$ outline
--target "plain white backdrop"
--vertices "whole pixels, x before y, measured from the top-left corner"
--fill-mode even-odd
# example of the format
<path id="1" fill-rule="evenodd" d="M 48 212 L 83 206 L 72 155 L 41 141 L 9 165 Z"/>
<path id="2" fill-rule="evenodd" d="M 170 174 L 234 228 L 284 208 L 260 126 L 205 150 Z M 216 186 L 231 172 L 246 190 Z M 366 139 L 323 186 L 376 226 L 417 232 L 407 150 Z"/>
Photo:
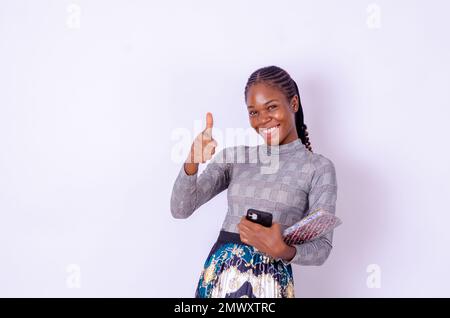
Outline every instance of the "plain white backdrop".
<path id="1" fill-rule="evenodd" d="M 229 128 L 249 128 L 243 93 L 247 77 L 260 66 L 277 65 L 287 70 L 299 85 L 305 117 L 314 151 L 329 157 L 335 163 L 338 180 L 337 214 L 345 223 L 335 230 L 333 251 L 322 267 L 293 267 L 297 297 L 413 297 L 450 296 L 449 213 L 450 151 L 448 145 L 450 107 L 450 45 L 448 39 L 450 5 L 445 1 L 213 1 L 114 1 L 98 0 L 34 1 L 0 0 L 0 297 L 192 297 L 207 254 L 217 236 L 226 212 L 226 191 L 209 201 L 186 220 L 174 220 L 170 213 L 170 193 L 182 163 L 173 156 L 176 145 L 190 146 L 191 140 L 176 140 L 173 133 L 184 129 L 194 136 L 202 124 L 207 111 L 213 112 L 215 123 L 213 134 Z"/>

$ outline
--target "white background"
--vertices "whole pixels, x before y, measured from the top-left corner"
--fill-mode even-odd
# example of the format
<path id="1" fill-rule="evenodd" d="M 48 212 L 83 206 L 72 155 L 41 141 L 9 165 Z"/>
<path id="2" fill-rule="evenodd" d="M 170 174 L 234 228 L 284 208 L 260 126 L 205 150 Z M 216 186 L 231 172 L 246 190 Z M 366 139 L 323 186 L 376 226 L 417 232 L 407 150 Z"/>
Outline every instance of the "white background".
<path id="1" fill-rule="evenodd" d="M 108 1 L 104 0 L 42 1 L 0 1 L 0 296 L 57 297 L 192 297 L 205 259 L 216 238 L 226 212 L 226 191 L 204 205 L 187 220 L 174 220 L 170 213 L 170 193 L 182 163 L 173 156 L 174 147 L 181 142 L 171 135 L 179 129 L 187 129 L 194 137 L 195 123 L 203 124 L 206 111 L 214 113 L 214 133 L 230 127 L 249 128 L 243 93 L 247 77 L 260 66 L 277 65 L 287 70 L 299 85 L 313 149 L 331 159 L 336 165 L 338 184 L 337 214 L 345 223 L 335 231 L 332 254 L 322 267 L 293 267 L 297 297 L 389 297 L 450 296 L 449 213 L 449 145 L 450 45 L 448 39 L 450 5 L 445 1 L 377 1 L 373 7 L 369 1 Z"/>

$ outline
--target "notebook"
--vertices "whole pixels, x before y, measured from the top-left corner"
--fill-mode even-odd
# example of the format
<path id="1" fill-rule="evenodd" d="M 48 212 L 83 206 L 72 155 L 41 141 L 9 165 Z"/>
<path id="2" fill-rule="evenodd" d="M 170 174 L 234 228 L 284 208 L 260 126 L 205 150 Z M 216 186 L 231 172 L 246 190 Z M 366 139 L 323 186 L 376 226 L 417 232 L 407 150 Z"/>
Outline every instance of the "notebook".
<path id="1" fill-rule="evenodd" d="M 285 243 L 289 245 L 300 244 L 304 242 L 313 240 L 330 232 L 336 227 L 343 223 L 338 217 L 331 213 L 327 212 L 320 208 L 319 208 L 308 215 L 293 225 L 286 229 L 283 233 Z"/>

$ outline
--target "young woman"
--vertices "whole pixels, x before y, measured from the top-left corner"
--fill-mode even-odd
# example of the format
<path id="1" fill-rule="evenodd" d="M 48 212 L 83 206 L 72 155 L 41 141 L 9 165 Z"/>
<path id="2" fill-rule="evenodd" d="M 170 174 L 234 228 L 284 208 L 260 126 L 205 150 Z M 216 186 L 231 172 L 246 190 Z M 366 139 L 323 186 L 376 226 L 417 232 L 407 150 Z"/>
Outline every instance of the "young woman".
<path id="1" fill-rule="evenodd" d="M 207 113 L 205 130 L 195 138 L 188 158 L 181 169 L 173 187 L 171 199 L 171 212 L 174 218 L 187 218 L 202 205 L 227 188 L 228 210 L 219 235 L 206 260 L 195 293 L 195 297 L 294 297 L 294 285 L 291 264 L 304 265 L 322 265 L 331 252 L 333 232 L 309 242 L 292 246 L 285 244 L 282 237 L 282 231 L 295 223 L 312 211 L 321 208 L 334 214 L 337 195 L 337 188 L 335 168 L 331 160 L 320 154 L 313 153 L 303 115 L 297 84 L 284 69 L 274 66 L 257 69 L 249 78 L 244 92 L 251 126 L 264 138 L 265 143 L 254 147 L 244 146 L 227 147 L 212 158 L 218 143 L 212 138 L 213 117 L 211 113 Z M 270 212 L 273 216 L 273 225 L 268 228 L 248 220 L 244 217 L 249 208 Z M 262 153 L 277 157 L 279 165 L 273 173 L 262 173 L 262 160 L 248 162 L 244 159 Z M 197 176 L 199 164 L 211 159 L 202 174 Z"/>

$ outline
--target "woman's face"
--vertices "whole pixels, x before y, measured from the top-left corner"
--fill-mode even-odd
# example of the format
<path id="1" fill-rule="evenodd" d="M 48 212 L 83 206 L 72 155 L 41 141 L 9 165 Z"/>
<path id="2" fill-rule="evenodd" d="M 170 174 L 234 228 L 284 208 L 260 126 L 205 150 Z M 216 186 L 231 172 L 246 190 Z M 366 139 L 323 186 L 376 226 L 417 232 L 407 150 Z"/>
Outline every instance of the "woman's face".
<path id="1" fill-rule="evenodd" d="M 285 144 L 298 139 L 295 122 L 295 113 L 294 109 L 297 110 L 298 101 L 298 97 L 294 96 L 289 102 L 281 91 L 271 86 L 261 83 L 253 85 L 248 91 L 246 102 L 251 126 L 264 138 L 266 144 L 270 145 Z"/>

